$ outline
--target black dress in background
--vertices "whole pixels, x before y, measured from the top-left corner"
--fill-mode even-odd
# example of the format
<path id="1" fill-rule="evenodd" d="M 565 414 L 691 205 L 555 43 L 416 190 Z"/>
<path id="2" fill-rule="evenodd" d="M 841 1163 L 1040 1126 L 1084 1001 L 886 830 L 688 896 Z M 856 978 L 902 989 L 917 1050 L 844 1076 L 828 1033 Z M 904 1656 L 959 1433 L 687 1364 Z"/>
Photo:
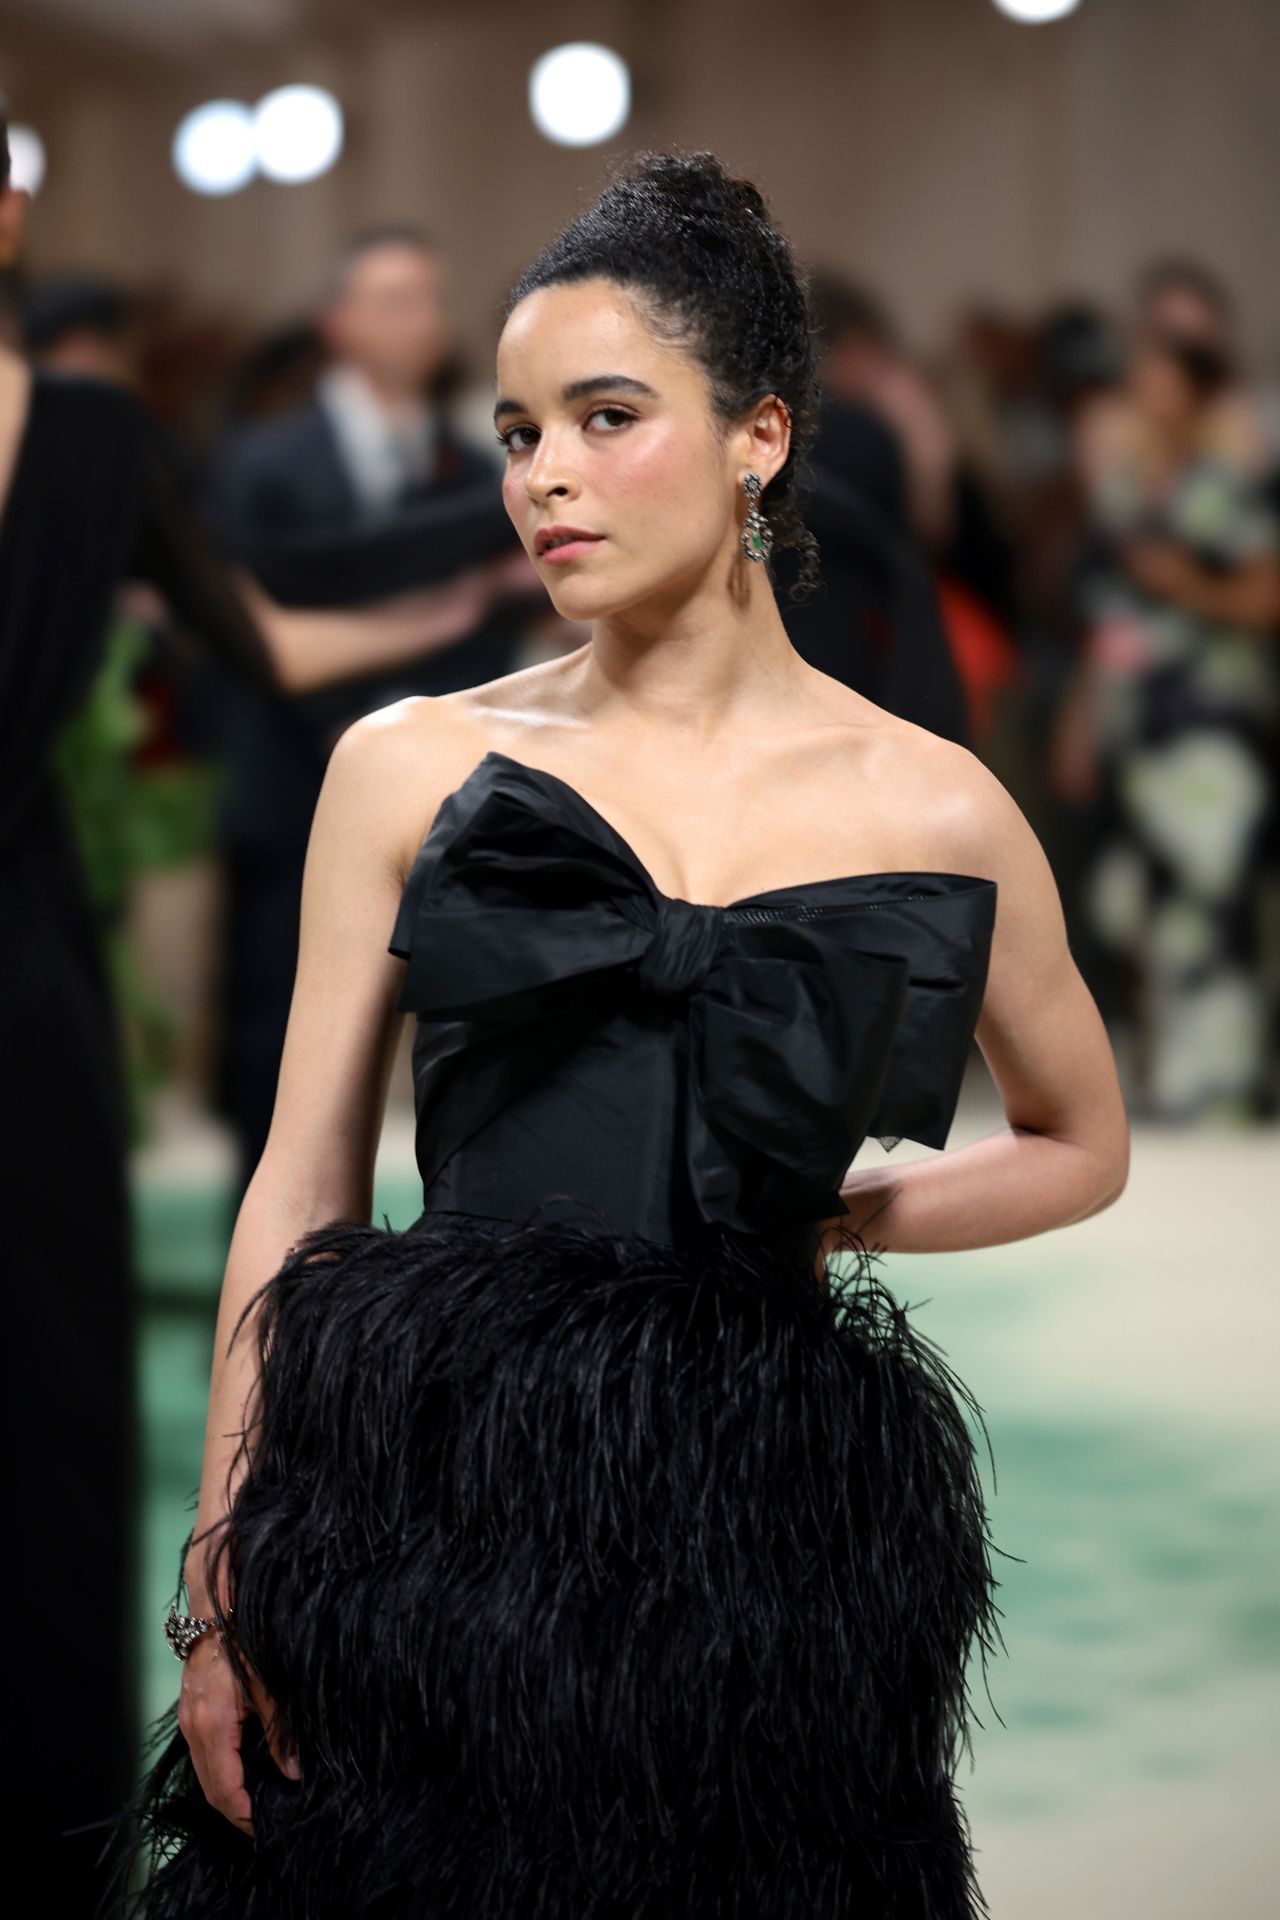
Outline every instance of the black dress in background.
<path id="1" fill-rule="evenodd" d="M 78 1916 L 91 1910 L 102 1832 L 69 1839 L 66 1830 L 110 1815 L 136 1775 L 134 1324 L 124 1067 L 101 941 L 72 825 L 50 762 L 62 728 L 85 695 L 101 660 L 114 589 L 126 577 L 146 577 L 162 590 L 176 616 L 264 688 L 274 682 L 263 644 L 180 505 L 176 473 L 159 433 L 130 394 L 101 382 L 37 372 L 0 527 L 0 1085 L 3 1125 L 6 1308 L 3 1350 L 5 1739 L 9 1757 L 6 1813 L 38 1872 L 41 1911 Z"/>

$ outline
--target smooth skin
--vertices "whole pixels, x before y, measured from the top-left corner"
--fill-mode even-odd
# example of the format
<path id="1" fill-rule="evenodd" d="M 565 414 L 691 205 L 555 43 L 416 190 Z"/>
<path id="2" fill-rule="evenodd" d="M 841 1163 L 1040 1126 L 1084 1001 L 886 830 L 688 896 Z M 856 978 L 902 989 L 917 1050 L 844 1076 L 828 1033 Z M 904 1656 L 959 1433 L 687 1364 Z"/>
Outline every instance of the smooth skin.
<path id="1" fill-rule="evenodd" d="M 386 950 L 408 869 L 441 803 L 492 748 L 566 779 L 627 838 L 662 893 L 714 905 L 791 883 L 890 870 L 940 869 L 993 878 L 999 887 L 993 955 L 977 1037 L 1003 1102 L 1007 1124 L 973 1145 L 896 1168 L 851 1169 L 842 1190 L 853 1219 L 882 1249 L 928 1251 L 997 1245 L 1085 1218 L 1118 1198 L 1128 1175 L 1128 1128 L 1113 1058 L 1098 1011 L 1069 953 L 1057 889 L 1041 847 L 1011 796 L 972 753 L 893 716 L 806 665 L 789 642 L 763 569 L 739 553 L 746 471 L 768 482 L 786 460 L 788 412 L 770 395 L 733 424 L 713 416 L 706 374 L 689 352 L 656 339 L 634 294 L 604 279 L 535 291 L 509 316 L 498 350 L 498 427 L 507 440 L 506 508 L 560 615 L 590 627 L 582 648 L 486 685 L 436 699 L 410 698 L 357 721 L 338 740 L 317 806 L 305 867 L 299 962 L 270 1137 L 237 1217 L 220 1307 L 197 1535 L 224 1516 L 241 1470 L 233 1438 L 253 1385 L 253 1315 L 230 1347 L 233 1324 L 304 1231 L 337 1218 L 370 1220 L 374 1161 L 402 1019 L 394 1010 L 404 965 Z M 248 1711 L 270 1720 L 270 1701 L 245 1701 L 209 1633 L 185 1665 L 179 1718 L 208 1798 L 247 1832 L 252 1828 L 238 1745 Z M 560 522 L 606 536 L 582 558 L 557 565 L 534 557 L 537 531 Z M 193 1612 L 209 1612 L 204 1556 L 197 1539 L 186 1568 Z"/>

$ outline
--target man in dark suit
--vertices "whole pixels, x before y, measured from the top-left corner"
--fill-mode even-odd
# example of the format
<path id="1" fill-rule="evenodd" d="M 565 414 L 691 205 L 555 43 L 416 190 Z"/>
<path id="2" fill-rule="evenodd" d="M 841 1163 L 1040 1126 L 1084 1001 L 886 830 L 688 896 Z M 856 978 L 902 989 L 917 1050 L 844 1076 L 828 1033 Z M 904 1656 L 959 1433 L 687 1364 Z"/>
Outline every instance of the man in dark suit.
<path id="1" fill-rule="evenodd" d="M 516 541 L 503 512 L 497 464 L 452 430 L 445 404 L 452 380 L 444 262 L 424 234 L 396 225 L 369 230 L 351 241 L 335 265 L 319 322 L 329 358 L 311 401 L 292 412 L 241 428 L 218 451 L 211 474 L 209 513 L 223 544 L 280 596 L 315 604 L 355 603 L 447 578 L 463 566 L 468 530 L 478 531 L 489 552 Z M 218 1104 L 238 1137 L 241 1195 L 266 1143 L 296 966 L 302 875 L 311 821 L 332 742 L 357 717 L 412 693 L 439 694 L 502 676 L 515 666 L 524 621 L 518 602 L 507 600 L 460 640 L 417 658 L 370 672 L 353 656 L 348 674 L 314 690 L 273 700 L 226 688 L 221 753 L 230 773 L 222 820 L 229 886 Z M 279 593 L 286 574 L 293 593 Z"/>
<path id="2" fill-rule="evenodd" d="M 376 518 L 465 473 L 492 471 L 482 455 L 463 447 L 450 432 L 442 403 L 452 377 L 444 263 L 424 235 L 407 226 L 368 229 L 348 244 L 334 268 L 318 325 L 330 359 L 309 405 L 242 430 L 226 449 L 216 472 L 215 507 L 221 521 L 263 532 L 318 530 Z"/>

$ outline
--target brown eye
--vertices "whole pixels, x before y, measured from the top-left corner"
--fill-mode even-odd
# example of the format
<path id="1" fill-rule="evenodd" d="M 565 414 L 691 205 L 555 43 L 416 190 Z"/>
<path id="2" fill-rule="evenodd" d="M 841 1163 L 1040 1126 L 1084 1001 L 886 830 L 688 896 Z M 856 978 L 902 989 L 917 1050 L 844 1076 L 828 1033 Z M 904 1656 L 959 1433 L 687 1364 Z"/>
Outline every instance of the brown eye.
<path id="1" fill-rule="evenodd" d="M 592 419 L 602 416 L 610 416 L 622 425 L 628 424 L 636 417 L 620 407 L 605 406 L 595 409 L 587 418 Z"/>

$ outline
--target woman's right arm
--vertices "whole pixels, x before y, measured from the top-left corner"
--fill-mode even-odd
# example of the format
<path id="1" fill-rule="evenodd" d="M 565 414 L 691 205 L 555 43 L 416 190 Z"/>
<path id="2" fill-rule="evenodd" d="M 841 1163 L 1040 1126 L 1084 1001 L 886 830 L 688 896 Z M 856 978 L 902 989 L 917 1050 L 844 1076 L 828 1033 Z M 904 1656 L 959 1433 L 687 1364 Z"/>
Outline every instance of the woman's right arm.
<path id="1" fill-rule="evenodd" d="M 420 839 L 424 794 L 422 726 L 411 722 L 412 703 L 401 703 L 357 720 L 341 735 L 331 755 L 312 824 L 304 871 L 298 963 L 269 1137 L 238 1212 L 219 1304 L 199 1502 L 185 1573 L 189 1611 L 208 1617 L 212 1597 L 208 1561 L 246 1464 L 240 1443 L 257 1380 L 257 1314 L 249 1304 L 304 1232 L 338 1219 L 369 1221 L 372 1211 L 374 1162 L 403 1015 L 394 1012 L 404 964 L 386 951 L 406 874 Z M 246 1831 L 250 1816 L 239 1755 L 239 1724 L 247 1709 L 231 1681 L 232 1662 L 217 1659 L 215 1634 L 205 1634 L 185 1662 L 179 1718 L 208 1798 Z M 218 1591 L 224 1608 L 233 1596 Z"/>

